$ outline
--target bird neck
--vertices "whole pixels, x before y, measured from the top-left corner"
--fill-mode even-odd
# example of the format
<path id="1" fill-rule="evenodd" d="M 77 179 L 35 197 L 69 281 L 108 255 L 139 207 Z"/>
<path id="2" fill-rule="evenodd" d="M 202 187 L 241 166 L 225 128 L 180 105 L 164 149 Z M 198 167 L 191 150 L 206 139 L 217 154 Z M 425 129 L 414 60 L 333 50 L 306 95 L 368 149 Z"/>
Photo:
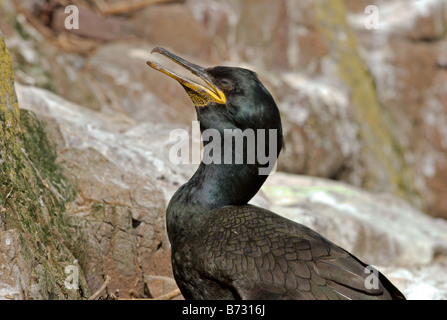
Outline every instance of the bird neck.
<path id="1" fill-rule="evenodd" d="M 248 203 L 261 187 L 267 176 L 257 175 L 257 168 L 253 166 L 241 164 L 205 164 L 202 162 L 193 176 L 186 184 L 182 185 L 172 198 L 168 206 L 166 218 L 167 222 L 167 228 L 171 244 L 181 243 L 183 239 L 188 239 L 199 228 L 206 222 L 206 218 L 213 209 L 230 205 L 243 205 Z"/>
<path id="2" fill-rule="evenodd" d="M 242 162 L 238 157 L 236 144 L 231 146 L 231 157 L 225 160 L 225 148 L 210 150 L 210 144 L 204 142 L 203 159 L 195 173 L 190 180 L 179 188 L 172 198 L 168 206 L 166 219 L 168 232 L 171 244 L 186 238 L 205 222 L 211 210 L 230 205 L 246 205 L 258 191 L 268 176 L 268 170 L 274 167 L 279 150 L 268 150 L 268 156 L 263 159 L 259 155 L 254 162 L 245 156 Z M 247 152 L 249 143 L 245 140 L 242 150 Z"/>
<path id="3" fill-rule="evenodd" d="M 210 209 L 231 205 L 243 205 L 248 203 L 261 187 L 268 175 L 258 175 L 258 169 L 255 165 L 243 164 L 205 164 L 202 162 L 195 174 L 191 180 L 191 184 L 197 188 L 192 188 L 197 198 L 200 198 L 203 205 Z"/>
<path id="4" fill-rule="evenodd" d="M 198 169 L 187 185 L 190 191 L 194 193 L 204 206 L 210 209 L 230 205 L 245 205 L 258 192 L 270 172 L 275 166 L 282 143 L 282 134 L 276 129 L 242 130 L 234 127 L 229 129 L 229 124 L 222 129 L 201 129 L 203 141 L 203 154 L 202 161 Z"/>

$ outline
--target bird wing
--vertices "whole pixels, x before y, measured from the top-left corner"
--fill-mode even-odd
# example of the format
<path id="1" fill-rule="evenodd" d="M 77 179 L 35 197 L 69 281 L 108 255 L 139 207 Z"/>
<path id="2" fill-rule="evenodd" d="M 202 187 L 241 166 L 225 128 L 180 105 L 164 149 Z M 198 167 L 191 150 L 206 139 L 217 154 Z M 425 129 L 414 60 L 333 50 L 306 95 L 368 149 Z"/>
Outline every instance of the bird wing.
<path id="1" fill-rule="evenodd" d="M 264 209 L 253 206 L 235 206 L 216 209 L 211 216 L 211 222 L 205 228 L 205 232 L 200 244 L 203 248 L 205 259 L 202 272 L 210 279 L 219 282 L 222 287 L 230 289 L 236 298 L 247 299 L 372 299 L 389 296 L 380 280 L 375 287 L 366 284 L 371 273 L 361 261 L 312 230 Z"/>

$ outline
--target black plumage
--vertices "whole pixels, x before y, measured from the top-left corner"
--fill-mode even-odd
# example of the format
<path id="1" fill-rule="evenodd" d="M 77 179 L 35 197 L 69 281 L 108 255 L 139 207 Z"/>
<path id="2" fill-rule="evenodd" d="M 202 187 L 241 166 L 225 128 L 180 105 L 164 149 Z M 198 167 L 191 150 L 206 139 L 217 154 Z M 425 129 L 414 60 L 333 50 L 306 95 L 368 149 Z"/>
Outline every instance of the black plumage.
<path id="1" fill-rule="evenodd" d="M 388 279 L 378 272 L 377 286 L 367 286 L 371 275 L 363 262 L 309 228 L 280 216 L 268 210 L 247 204 L 260 188 L 268 176 L 258 171 L 272 164 L 261 160 L 249 161 L 245 154 L 264 149 L 264 156 L 273 149 L 275 162 L 283 144 L 280 114 L 272 97 L 259 80 L 255 73 L 247 69 L 227 67 L 202 68 L 183 59 L 162 48 L 153 49 L 184 67 L 203 80 L 207 85 L 201 85 L 175 73 L 153 62 L 147 62 L 150 66 L 174 78 L 183 86 L 195 105 L 202 132 L 210 128 L 219 133 L 220 154 L 204 152 L 203 160 L 193 177 L 174 194 L 167 208 L 167 229 L 172 249 L 172 264 L 176 281 L 185 299 L 405 299 L 402 293 L 390 283 Z M 232 130 L 235 140 L 243 141 L 243 163 L 236 162 L 237 152 L 234 143 L 228 144 L 224 137 L 227 130 Z M 253 130 L 256 140 L 255 148 L 248 140 L 246 130 Z M 225 148 L 230 148 L 233 163 L 225 163 Z M 206 161 L 208 156 L 221 161 Z M 259 130 L 264 130 L 265 136 L 263 140 Z M 205 146 L 213 140 L 204 142 Z"/>

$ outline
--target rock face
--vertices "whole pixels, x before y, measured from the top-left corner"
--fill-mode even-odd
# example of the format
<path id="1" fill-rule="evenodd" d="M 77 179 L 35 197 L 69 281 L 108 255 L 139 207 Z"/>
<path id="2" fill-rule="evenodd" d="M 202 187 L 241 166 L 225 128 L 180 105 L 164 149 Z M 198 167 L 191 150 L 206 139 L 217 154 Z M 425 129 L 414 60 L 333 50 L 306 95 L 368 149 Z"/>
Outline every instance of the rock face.
<path id="1" fill-rule="evenodd" d="M 1 297 L 24 299 L 72 299 L 81 298 L 88 294 L 89 290 L 81 271 L 77 273 L 77 287 L 81 290 L 70 290 L 64 285 L 67 278 L 64 267 L 74 264 L 76 250 L 80 250 L 79 242 L 73 238 L 69 230 L 71 216 L 65 213 L 65 203 L 74 196 L 72 187 L 62 174 L 61 168 L 55 163 L 56 155 L 55 147 L 48 138 L 43 123 L 33 114 L 24 110 L 19 111 L 14 85 L 14 80 L 11 61 L 2 36 L 0 36 L 0 98 L 0 182 L 0 287 Z"/>
<path id="2" fill-rule="evenodd" d="M 110 107 L 114 112 L 118 112 L 128 117 L 130 121 L 136 122 L 169 123 L 177 123 L 181 125 L 189 125 L 195 117 L 195 109 L 189 105 L 188 97 L 184 95 L 183 88 L 166 79 L 158 79 L 148 76 L 148 70 L 145 63 L 148 59 L 148 55 L 153 47 L 147 44 L 137 46 L 129 45 L 129 43 L 111 43 L 103 46 L 91 55 L 86 65 L 89 74 L 95 75 L 98 88 L 106 96 L 108 101 L 113 101 Z M 117 56 L 121 57 L 117 62 Z"/>
<path id="3" fill-rule="evenodd" d="M 170 276 L 169 247 L 164 230 L 164 212 L 165 204 L 163 195 L 158 188 L 139 176 L 124 171 L 93 149 L 73 149 L 67 151 L 61 158 L 64 163 L 67 176 L 77 187 L 78 196 L 70 206 L 68 211 L 76 217 L 76 222 L 73 227 L 79 230 L 85 239 L 83 255 L 78 258 L 83 268 L 87 282 L 92 289 L 99 289 L 103 282 L 106 275 L 111 278 L 108 288 L 109 292 L 122 297 L 130 296 L 139 297 L 155 297 L 165 293 L 164 282 L 154 284 L 146 278 L 154 276 Z"/>
<path id="4" fill-rule="evenodd" d="M 428 266 L 415 266 L 404 268 L 381 268 L 382 271 L 386 273 L 389 279 L 400 288 L 404 288 L 404 293 L 408 300 L 447 300 L 447 289 L 446 282 L 442 279 L 446 279 L 447 275 L 446 273 L 447 261 L 445 257 L 434 262 Z"/>
<path id="5" fill-rule="evenodd" d="M 23 107 L 31 109 L 52 124 L 51 131 L 56 138 L 59 155 L 58 161 L 64 169 L 65 176 L 76 189 L 76 198 L 67 203 L 67 212 L 73 216 L 72 231 L 81 237 L 83 250 L 77 258 L 83 269 L 88 284 L 93 291 L 99 289 L 107 275 L 111 278 L 108 288 L 108 293 L 124 297 L 157 297 L 175 288 L 170 265 L 169 243 L 165 230 L 164 214 L 166 205 L 166 200 L 186 178 L 171 171 L 169 163 L 163 156 L 163 144 L 169 143 L 169 130 L 160 128 L 154 129 L 151 124 L 144 124 L 142 129 L 134 128 L 125 132 L 126 123 L 113 122 L 101 113 L 88 110 L 62 99 L 47 91 L 31 87 L 17 86 L 19 101 Z M 148 141 L 162 141 L 159 145 L 149 145 Z M 137 135 L 137 131 L 144 131 L 144 135 Z"/>
<path id="6" fill-rule="evenodd" d="M 399 136 L 408 163 L 415 173 L 417 190 L 420 194 L 427 212 L 436 216 L 446 217 L 446 204 L 443 196 L 446 186 L 446 161 L 445 157 L 446 147 L 446 133 L 445 128 L 447 100 L 447 90 L 445 84 L 447 73 L 445 66 L 445 43 L 447 43 L 447 1 L 436 1 L 410 2 L 402 1 L 380 2 L 380 28 L 373 32 L 368 32 L 360 25 L 359 13 L 350 13 L 349 19 L 358 37 L 363 56 L 377 84 L 377 96 L 383 107 L 390 111 L 395 121 L 396 132 Z"/>

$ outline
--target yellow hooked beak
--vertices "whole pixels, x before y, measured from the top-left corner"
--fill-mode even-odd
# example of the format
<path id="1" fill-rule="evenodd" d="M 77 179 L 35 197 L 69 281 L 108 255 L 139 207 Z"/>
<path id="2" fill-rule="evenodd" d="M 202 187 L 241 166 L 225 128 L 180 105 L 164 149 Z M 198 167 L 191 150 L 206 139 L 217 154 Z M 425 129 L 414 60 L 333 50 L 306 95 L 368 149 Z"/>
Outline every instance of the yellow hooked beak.
<path id="1" fill-rule="evenodd" d="M 178 81 L 184 88 L 195 106 L 201 107 L 206 106 L 210 101 L 219 104 L 225 104 L 226 100 L 225 94 L 217 87 L 212 82 L 207 73 L 205 68 L 198 66 L 183 59 L 165 49 L 160 47 L 156 47 L 150 53 L 160 53 L 191 72 L 203 80 L 209 87 L 204 86 L 185 77 L 179 75 L 155 62 L 147 61 L 147 64 L 154 69 L 159 71 Z"/>

